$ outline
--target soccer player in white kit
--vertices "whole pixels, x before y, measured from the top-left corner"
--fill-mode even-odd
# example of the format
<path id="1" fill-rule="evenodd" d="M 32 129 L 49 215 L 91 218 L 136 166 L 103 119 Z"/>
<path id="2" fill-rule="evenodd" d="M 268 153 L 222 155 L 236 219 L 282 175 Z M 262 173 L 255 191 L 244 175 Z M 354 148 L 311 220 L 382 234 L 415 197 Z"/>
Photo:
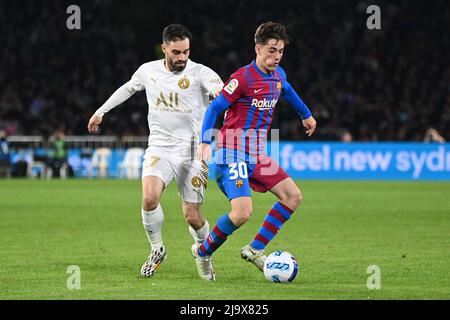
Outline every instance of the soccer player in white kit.
<path id="1" fill-rule="evenodd" d="M 166 58 L 142 64 L 129 81 L 115 91 L 112 95 L 92 116 L 88 125 L 88 131 L 92 133 L 97 131 L 104 114 L 131 97 L 134 93 L 145 89 L 149 107 L 148 120 L 150 134 L 144 158 L 142 173 L 142 221 L 151 246 L 150 255 L 141 268 L 141 276 L 152 276 L 167 256 L 161 233 L 164 216 L 160 202 L 161 194 L 172 180 L 176 181 L 181 198 L 184 217 L 189 226 L 189 231 L 195 241 L 194 245 L 205 240 L 209 232 L 209 224 L 200 211 L 206 184 L 201 164 L 197 159 L 196 155 L 203 118 L 210 99 L 216 97 L 223 86 L 223 82 L 215 72 L 206 66 L 194 62 L 189 59 L 191 34 L 187 28 L 178 24 L 172 24 L 164 28 L 162 49 Z M 215 281 L 215 274 L 211 259 L 195 257 L 199 275 L 203 280 Z"/>

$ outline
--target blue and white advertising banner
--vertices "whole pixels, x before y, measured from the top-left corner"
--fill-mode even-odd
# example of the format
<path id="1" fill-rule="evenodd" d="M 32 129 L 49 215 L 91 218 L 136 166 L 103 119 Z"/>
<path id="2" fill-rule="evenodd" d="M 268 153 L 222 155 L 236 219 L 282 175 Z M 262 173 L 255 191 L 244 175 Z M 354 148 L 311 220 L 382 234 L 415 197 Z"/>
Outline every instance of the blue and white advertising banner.
<path id="1" fill-rule="evenodd" d="M 276 160 L 293 179 L 365 180 L 445 180 L 450 181 L 450 143 L 443 144 L 433 143 L 351 143 L 329 142 L 289 142 L 283 141 L 269 144 L 269 150 L 268 154 Z M 87 154 L 81 149 L 70 149 L 68 161 L 77 177 L 87 177 L 91 167 L 93 150 Z M 108 176 L 113 179 L 119 176 L 119 166 L 124 157 L 126 150 L 122 149 L 112 150 L 108 165 Z M 33 154 L 46 154 L 48 150 L 24 150 L 20 152 L 13 152 L 11 156 L 12 164 L 20 158 L 25 158 L 31 161 Z M 214 164 L 210 165 L 210 177 L 214 179 Z"/>
<path id="2" fill-rule="evenodd" d="M 358 179 L 389 180 L 450 180 L 450 144 L 424 143 L 300 143 L 280 142 L 278 146 L 272 145 L 274 151 L 270 153 L 288 173 L 291 177 L 301 179 L 333 179 L 354 180 Z"/>

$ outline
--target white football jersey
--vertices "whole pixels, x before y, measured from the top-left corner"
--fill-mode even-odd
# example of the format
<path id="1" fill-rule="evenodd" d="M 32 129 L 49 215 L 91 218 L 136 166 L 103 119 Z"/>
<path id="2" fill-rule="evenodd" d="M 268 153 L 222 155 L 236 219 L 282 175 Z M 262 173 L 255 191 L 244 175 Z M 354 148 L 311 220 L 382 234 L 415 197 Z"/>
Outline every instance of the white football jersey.
<path id="1" fill-rule="evenodd" d="M 209 103 L 209 96 L 222 89 L 223 83 L 218 74 L 206 66 L 188 60 L 185 69 L 179 72 L 172 72 L 167 70 L 163 59 L 145 63 L 135 72 L 130 81 L 135 91 L 145 90 L 149 109 L 148 116 L 149 134 L 149 147 L 162 147 L 183 153 L 198 146 L 204 114 Z"/>

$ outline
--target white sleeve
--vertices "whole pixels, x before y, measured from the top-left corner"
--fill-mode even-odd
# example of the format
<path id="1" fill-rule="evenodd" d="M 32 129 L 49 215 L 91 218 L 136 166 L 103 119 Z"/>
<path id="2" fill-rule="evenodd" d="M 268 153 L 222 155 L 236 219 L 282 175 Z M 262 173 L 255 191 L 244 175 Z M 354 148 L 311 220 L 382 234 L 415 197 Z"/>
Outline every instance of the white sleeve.
<path id="1" fill-rule="evenodd" d="M 112 109 L 119 105 L 131 97 L 135 92 L 144 90 L 144 86 L 139 76 L 140 71 L 140 67 L 134 74 L 130 80 L 126 83 L 117 89 L 110 97 L 100 108 L 96 110 L 95 115 L 101 117 Z"/>
<path id="2" fill-rule="evenodd" d="M 218 92 L 222 89 L 223 85 L 223 81 L 221 79 L 218 74 L 211 69 L 205 66 L 203 66 L 199 73 L 199 77 L 203 88 L 211 95 Z"/>

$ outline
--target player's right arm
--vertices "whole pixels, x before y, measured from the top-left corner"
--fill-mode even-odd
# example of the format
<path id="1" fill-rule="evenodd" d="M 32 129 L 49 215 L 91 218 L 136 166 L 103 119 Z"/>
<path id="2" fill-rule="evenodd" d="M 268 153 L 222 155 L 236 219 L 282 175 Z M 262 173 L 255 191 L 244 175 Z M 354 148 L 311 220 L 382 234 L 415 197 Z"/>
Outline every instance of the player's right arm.
<path id="1" fill-rule="evenodd" d="M 245 78 L 239 72 L 235 72 L 226 83 L 221 92 L 210 104 L 206 111 L 202 126 L 201 141 L 198 151 L 198 160 L 209 162 L 211 158 L 212 151 L 210 146 L 212 137 L 213 129 L 218 116 L 227 109 L 237 100 L 243 95 L 244 91 Z"/>
<path id="2" fill-rule="evenodd" d="M 103 105 L 98 109 L 95 112 L 91 117 L 88 124 L 88 131 L 91 133 L 97 132 L 98 128 L 102 121 L 103 115 L 122 103 L 128 99 L 132 96 L 138 91 L 144 90 L 144 86 L 140 78 L 140 72 L 141 68 L 139 68 L 128 82 L 123 85 L 117 89 Z"/>

